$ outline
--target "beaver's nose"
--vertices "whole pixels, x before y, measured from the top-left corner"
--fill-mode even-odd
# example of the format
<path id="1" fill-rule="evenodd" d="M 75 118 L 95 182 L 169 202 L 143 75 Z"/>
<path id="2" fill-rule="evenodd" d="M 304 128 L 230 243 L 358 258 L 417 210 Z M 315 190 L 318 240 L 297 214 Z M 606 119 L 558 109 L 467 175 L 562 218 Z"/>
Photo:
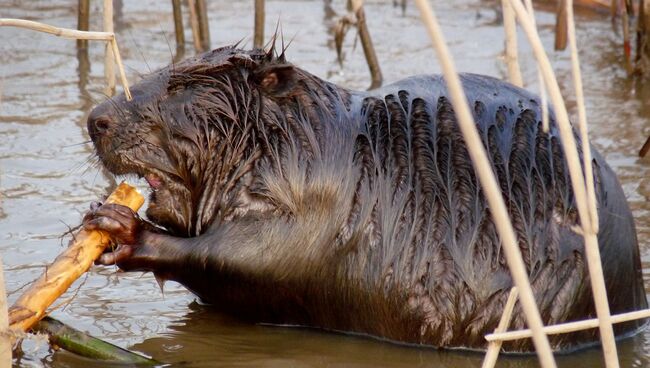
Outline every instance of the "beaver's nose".
<path id="1" fill-rule="evenodd" d="M 95 108 L 91 113 L 88 118 L 87 124 L 87 128 L 90 136 L 93 141 L 102 136 L 106 135 L 111 129 L 115 123 L 110 116 L 100 109 Z"/>

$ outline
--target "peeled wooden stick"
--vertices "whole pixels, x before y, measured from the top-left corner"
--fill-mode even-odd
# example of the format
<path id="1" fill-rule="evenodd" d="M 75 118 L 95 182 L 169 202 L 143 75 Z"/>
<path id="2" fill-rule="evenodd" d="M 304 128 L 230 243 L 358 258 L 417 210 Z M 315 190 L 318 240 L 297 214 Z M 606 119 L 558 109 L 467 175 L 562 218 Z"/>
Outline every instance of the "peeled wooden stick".
<path id="1" fill-rule="evenodd" d="M 74 237 L 69 247 L 63 251 L 47 269 L 43 275 L 28 288 L 9 310 L 9 320 L 10 328 L 14 330 L 27 331 L 38 321 L 47 314 L 46 309 L 61 295 L 68 289 L 71 284 L 90 268 L 92 264 L 104 251 L 110 240 L 108 234 L 102 231 L 88 231 L 82 229 Z M 114 203 L 124 205 L 136 211 L 143 205 L 144 199 L 140 193 L 133 187 L 123 182 L 115 190 L 107 199 L 105 203 Z"/>

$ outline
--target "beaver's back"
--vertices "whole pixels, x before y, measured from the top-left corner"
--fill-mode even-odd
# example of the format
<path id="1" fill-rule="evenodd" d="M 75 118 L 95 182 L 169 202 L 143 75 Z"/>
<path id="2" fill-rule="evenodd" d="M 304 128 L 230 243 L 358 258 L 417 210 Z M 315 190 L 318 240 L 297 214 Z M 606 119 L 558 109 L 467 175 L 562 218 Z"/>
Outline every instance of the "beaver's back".
<path id="1" fill-rule="evenodd" d="M 361 138 L 357 138 L 357 164 L 362 167 L 363 179 L 372 187 L 372 194 L 356 198 L 355 206 L 362 207 L 366 201 L 374 202 L 369 229 L 364 232 L 367 245 L 352 255 L 352 264 L 365 266 L 353 272 L 371 284 L 372 288 L 390 296 L 391 307 L 376 309 L 377 317 L 393 321 L 397 326 L 391 331 L 373 331 L 372 322 L 360 329 L 397 340 L 443 346 L 485 347 L 484 335 L 496 328 L 509 290 L 513 284 L 490 212 L 474 170 L 441 77 L 420 76 L 407 79 L 359 97 L 351 108 L 359 111 Z M 552 324 L 595 316 L 582 238 L 575 230 L 579 222 L 560 138 L 551 112 L 549 133 L 542 132 L 540 103 L 536 97 L 521 89 L 489 77 L 466 74 L 461 79 L 477 125 L 503 194 L 544 323 Z M 600 221 L 599 241 L 612 314 L 646 307 L 633 219 L 615 174 L 595 151 L 593 164 Z M 597 331 L 590 331 L 552 337 L 556 349 L 570 349 L 587 342 L 597 341 Z M 524 328 L 524 315 L 517 309 L 511 328 Z M 530 350 L 530 341 L 518 341 L 506 347 L 515 350 Z M 628 331 L 639 325 L 635 323 L 617 328 L 619 332 Z M 374 304 L 369 300 L 360 304 Z"/>

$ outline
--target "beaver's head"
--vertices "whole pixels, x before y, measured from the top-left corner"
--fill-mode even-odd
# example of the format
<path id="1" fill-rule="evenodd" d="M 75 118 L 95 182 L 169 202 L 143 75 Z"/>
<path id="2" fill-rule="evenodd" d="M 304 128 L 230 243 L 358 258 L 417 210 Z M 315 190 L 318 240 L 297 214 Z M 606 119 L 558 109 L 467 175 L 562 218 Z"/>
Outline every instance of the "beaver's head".
<path id="1" fill-rule="evenodd" d="M 258 124 L 267 107 L 290 94 L 296 75 L 295 69 L 272 51 L 241 51 L 234 46 L 215 50 L 167 67 L 148 76 L 131 88 L 133 99 L 128 102 L 123 94 L 98 105 L 91 113 L 86 124 L 99 159 L 108 170 L 117 175 L 133 174 L 145 178 L 152 190 L 147 215 L 151 221 L 180 236 L 193 236 L 205 231 L 222 209 L 223 204 L 235 201 L 235 193 L 242 185 L 260 153 Z"/>

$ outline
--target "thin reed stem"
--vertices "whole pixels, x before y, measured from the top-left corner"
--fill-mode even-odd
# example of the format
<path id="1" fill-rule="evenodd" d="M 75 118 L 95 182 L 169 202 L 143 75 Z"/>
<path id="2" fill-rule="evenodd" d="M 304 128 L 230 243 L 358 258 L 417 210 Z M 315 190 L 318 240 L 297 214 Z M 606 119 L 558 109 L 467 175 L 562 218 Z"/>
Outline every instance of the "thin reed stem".
<path id="1" fill-rule="evenodd" d="M 108 42 L 105 47 L 105 53 L 104 72 L 107 83 L 108 94 L 113 95 L 115 91 L 116 79 L 115 80 L 114 61 L 115 57 L 111 46 Z M 113 15 L 113 4 L 112 0 L 104 0 L 103 5 L 103 28 L 104 32 L 114 34 Z"/>
<path id="2" fill-rule="evenodd" d="M 517 43 L 516 20 L 512 7 L 509 2 L 509 0 L 502 0 L 503 22 L 506 36 L 505 45 L 505 57 L 508 70 L 508 78 L 510 83 L 519 87 L 523 87 L 523 82 L 518 59 L 518 48 Z"/>
<path id="3" fill-rule="evenodd" d="M 415 0 L 419 9 L 439 59 L 455 113 L 467 147 L 478 177 L 485 193 L 503 248 L 514 282 L 521 294 L 520 299 L 528 324 L 534 332 L 533 342 L 542 367 L 556 367 L 551 348 L 547 337 L 542 331 L 543 323 L 537 307 L 527 273 L 502 196 L 481 140 L 478 134 L 457 72 L 436 18 L 430 5 L 427 0 Z"/>
<path id="4" fill-rule="evenodd" d="M 501 318 L 497 328 L 495 329 L 495 333 L 505 332 L 507 329 L 510 323 L 513 311 L 517 300 L 518 292 L 516 287 L 513 287 L 510 292 Z M 496 364 L 502 344 L 502 340 L 495 340 L 489 342 L 487 351 L 483 361 L 482 368 L 493 368 Z"/>
<path id="5" fill-rule="evenodd" d="M 618 361 L 615 342 L 601 262 L 596 234 L 592 225 L 592 220 L 587 197 L 585 182 L 582 172 L 576 144 L 568 117 L 567 111 L 556 79 L 538 34 L 533 23 L 530 18 L 529 14 L 519 0 L 510 0 L 519 21 L 530 42 L 550 93 L 550 97 L 553 102 L 557 119 L 557 124 L 565 154 L 585 242 L 585 249 L 590 276 L 592 291 L 596 307 L 596 312 L 600 321 L 600 332 L 607 368 L 618 367 Z M 590 143 L 584 142 L 585 146 Z"/>

